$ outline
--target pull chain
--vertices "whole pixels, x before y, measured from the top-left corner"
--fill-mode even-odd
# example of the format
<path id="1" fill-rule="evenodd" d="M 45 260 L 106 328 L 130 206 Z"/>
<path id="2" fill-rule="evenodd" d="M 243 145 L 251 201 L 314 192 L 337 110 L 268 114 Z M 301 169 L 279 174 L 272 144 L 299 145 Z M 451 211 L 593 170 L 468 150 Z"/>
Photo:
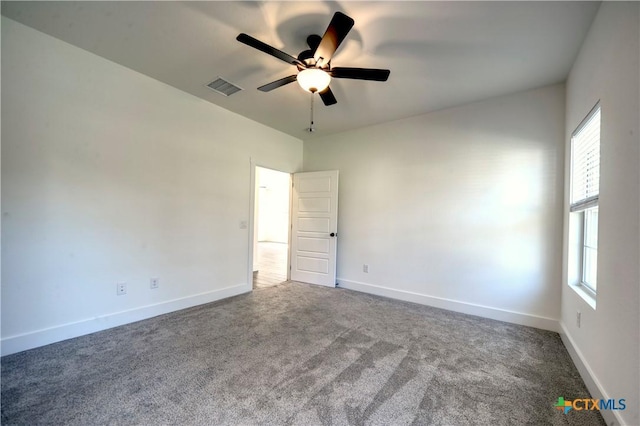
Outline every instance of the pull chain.
<path id="1" fill-rule="evenodd" d="M 314 122 L 314 94 L 312 91 L 311 95 L 310 110 L 310 127 L 306 130 L 311 133 L 315 131 Z"/>

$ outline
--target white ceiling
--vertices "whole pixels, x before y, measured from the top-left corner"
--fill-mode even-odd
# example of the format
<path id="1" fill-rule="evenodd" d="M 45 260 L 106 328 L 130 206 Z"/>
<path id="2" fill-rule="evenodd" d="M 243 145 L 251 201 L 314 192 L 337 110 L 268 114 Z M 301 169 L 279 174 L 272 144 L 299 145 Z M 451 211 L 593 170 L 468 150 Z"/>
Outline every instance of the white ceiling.
<path id="1" fill-rule="evenodd" d="M 209 2 L 12 2 L 2 2 L 3 15 L 225 108 L 299 138 L 304 139 L 425 113 L 474 101 L 564 81 L 599 6 L 599 2 L 399 2 L 395 1 Z M 295 67 L 235 41 L 235 37 L 242 31 L 294 56 L 306 48 L 306 36 L 313 33 L 322 35 L 335 11 L 341 11 L 355 19 L 355 25 L 332 60 L 332 66 L 388 68 L 392 74 L 387 82 L 333 79 L 331 87 L 339 103 L 327 107 L 316 101 L 316 133 L 307 134 L 310 95 L 294 83 L 266 93 L 255 90 L 258 86 L 295 73 Z M 245 89 L 227 98 L 204 87 L 218 75 Z"/>

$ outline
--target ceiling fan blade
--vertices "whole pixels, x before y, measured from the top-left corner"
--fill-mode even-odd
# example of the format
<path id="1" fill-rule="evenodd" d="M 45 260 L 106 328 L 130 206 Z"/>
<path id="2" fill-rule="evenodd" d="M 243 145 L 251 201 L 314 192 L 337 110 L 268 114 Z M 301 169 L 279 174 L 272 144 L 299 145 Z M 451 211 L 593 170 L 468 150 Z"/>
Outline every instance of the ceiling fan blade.
<path id="1" fill-rule="evenodd" d="M 336 67 L 331 69 L 330 73 L 332 77 L 337 78 L 368 80 L 379 81 L 386 81 L 390 74 L 390 70 L 384 69 L 358 68 Z"/>
<path id="2" fill-rule="evenodd" d="M 268 92 L 272 90 L 285 85 L 293 82 L 297 80 L 297 75 L 292 75 L 272 82 L 259 87 L 258 86 L 258 90 L 265 92 Z"/>
<path id="3" fill-rule="evenodd" d="M 236 40 L 261 51 L 277 58 L 283 61 L 293 65 L 300 65 L 305 66 L 301 61 L 294 57 L 267 44 L 248 35 L 244 33 L 242 33 L 237 36 Z"/>
<path id="4" fill-rule="evenodd" d="M 327 106 L 333 105 L 337 103 L 337 101 L 333 93 L 330 88 L 331 87 L 327 87 L 324 91 L 320 92 L 319 93 L 320 96 L 324 104 Z"/>
<path id="5" fill-rule="evenodd" d="M 337 49 L 348 33 L 354 25 L 354 20 L 348 16 L 340 12 L 336 12 L 333 17 L 315 52 L 314 56 L 317 66 L 321 67 L 328 64 Z"/>

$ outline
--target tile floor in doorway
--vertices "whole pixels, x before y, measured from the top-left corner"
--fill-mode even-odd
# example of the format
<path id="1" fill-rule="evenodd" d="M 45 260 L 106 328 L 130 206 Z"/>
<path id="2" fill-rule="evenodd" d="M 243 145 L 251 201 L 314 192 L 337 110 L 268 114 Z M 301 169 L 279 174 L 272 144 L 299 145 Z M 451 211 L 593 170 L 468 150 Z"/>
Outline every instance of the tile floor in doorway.
<path id="1" fill-rule="evenodd" d="M 258 271 L 254 271 L 253 284 L 253 289 L 268 287 L 279 284 L 287 280 L 287 264 L 288 244 L 269 242 L 258 242 L 258 249 L 257 257 Z"/>

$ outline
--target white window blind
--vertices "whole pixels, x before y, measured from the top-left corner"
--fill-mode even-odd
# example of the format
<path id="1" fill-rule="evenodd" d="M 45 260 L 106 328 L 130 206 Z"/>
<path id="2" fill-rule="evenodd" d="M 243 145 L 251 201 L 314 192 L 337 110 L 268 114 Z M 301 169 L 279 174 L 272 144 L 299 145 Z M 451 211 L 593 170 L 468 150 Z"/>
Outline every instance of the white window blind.
<path id="1" fill-rule="evenodd" d="M 576 130 L 572 136 L 571 195 L 570 211 L 579 211 L 597 205 L 599 193 L 600 167 L 600 107 L 598 104 Z"/>

